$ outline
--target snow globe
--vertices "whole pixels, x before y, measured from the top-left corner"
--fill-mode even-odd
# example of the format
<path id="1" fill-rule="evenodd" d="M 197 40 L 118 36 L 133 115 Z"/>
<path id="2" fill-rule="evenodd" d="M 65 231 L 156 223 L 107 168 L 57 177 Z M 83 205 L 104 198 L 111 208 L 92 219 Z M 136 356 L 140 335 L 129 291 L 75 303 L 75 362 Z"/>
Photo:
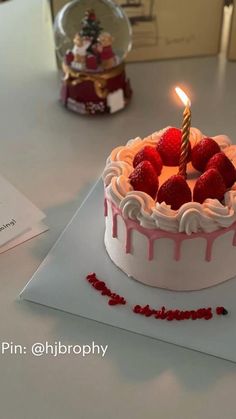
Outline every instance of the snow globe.
<path id="1" fill-rule="evenodd" d="M 61 86 L 60 100 L 66 108 L 81 114 L 105 114 L 113 113 L 122 109 L 128 104 L 132 94 L 129 80 L 126 75 L 124 60 L 131 47 L 131 28 L 129 21 L 121 7 L 110 0 L 73 0 L 60 10 L 55 19 L 54 30 L 57 56 L 61 63 L 63 74 L 63 78 Z"/>

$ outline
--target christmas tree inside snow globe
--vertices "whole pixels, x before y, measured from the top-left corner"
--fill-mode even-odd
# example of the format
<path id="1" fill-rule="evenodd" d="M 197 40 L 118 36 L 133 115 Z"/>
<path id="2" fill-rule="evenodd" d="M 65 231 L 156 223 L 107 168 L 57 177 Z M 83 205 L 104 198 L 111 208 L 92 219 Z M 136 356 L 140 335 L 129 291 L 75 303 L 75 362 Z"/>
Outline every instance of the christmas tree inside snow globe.
<path id="1" fill-rule="evenodd" d="M 57 56 L 61 59 L 64 76 L 61 88 L 61 102 L 68 108 L 76 112 L 84 114 L 90 114 L 113 113 L 125 107 L 128 103 L 132 94 L 129 81 L 126 77 L 124 59 L 131 46 L 131 29 L 127 18 L 121 8 L 109 0 L 74 0 L 63 8 L 58 14 L 55 21 L 55 35 Z M 88 9 L 88 5 L 94 5 Z"/>

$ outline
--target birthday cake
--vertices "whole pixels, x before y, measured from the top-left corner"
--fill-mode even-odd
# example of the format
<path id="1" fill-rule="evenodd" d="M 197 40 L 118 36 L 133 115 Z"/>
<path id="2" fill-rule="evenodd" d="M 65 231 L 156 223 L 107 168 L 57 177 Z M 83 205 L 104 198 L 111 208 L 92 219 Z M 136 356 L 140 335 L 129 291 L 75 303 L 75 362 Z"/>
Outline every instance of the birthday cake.
<path id="1" fill-rule="evenodd" d="M 113 150 L 107 160 L 103 175 L 105 195 L 105 246 L 110 259 L 127 275 L 145 284 L 166 289 L 183 291 L 203 289 L 220 283 L 236 275 L 236 149 L 227 136 L 221 135 L 209 138 L 205 136 L 196 128 L 191 128 L 189 137 L 186 178 L 180 174 L 178 165 L 180 160 L 181 138 L 181 130 L 170 126 L 145 138 L 136 138 Z"/>

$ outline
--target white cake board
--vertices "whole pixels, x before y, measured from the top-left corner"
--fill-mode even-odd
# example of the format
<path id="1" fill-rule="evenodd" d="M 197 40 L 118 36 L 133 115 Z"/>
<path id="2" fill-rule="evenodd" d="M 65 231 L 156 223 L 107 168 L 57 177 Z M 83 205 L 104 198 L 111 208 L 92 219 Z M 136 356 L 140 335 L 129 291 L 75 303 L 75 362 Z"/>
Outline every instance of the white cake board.
<path id="1" fill-rule="evenodd" d="M 137 333 L 179 345 L 236 362 L 236 280 L 232 279 L 220 285 L 202 291 L 182 292 L 174 292 L 157 289 L 143 285 L 134 280 L 129 278 L 112 263 L 107 254 L 103 243 L 104 227 L 103 204 L 103 184 L 99 180 L 33 277 L 21 293 L 21 298 L 101 322 Z M 169 322 L 134 314 L 128 306 L 118 306 L 112 307 L 108 305 L 106 297 L 102 296 L 84 279 L 89 272 L 96 272 L 97 276 L 105 281 L 108 287 L 126 298 L 131 305 L 138 304 L 144 305 L 148 304 L 154 308 L 159 308 L 164 305 L 168 308 L 190 309 L 203 307 L 223 305 L 230 311 L 228 316 L 215 316 L 209 321 L 201 320 L 175 321 Z M 227 255 L 225 260 L 227 264 Z"/>

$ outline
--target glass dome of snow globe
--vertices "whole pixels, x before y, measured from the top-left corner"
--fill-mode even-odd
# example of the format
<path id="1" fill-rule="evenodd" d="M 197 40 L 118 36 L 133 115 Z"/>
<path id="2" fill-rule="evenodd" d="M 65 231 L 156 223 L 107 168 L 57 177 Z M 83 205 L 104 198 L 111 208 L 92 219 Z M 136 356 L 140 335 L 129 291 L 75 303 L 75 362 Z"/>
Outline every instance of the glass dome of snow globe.
<path id="1" fill-rule="evenodd" d="M 54 29 L 56 49 L 57 55 L 60 61 L 63 61 L 66 54 L 71 50 L 78 57 L 74 60 L 78 63 L 77 67 L 84 67 L 81 65 L 84 60 L 86 51 L 86 56 L 90 53 L 90 62 L 85 66 L 86 70 L 93 71 L 103 70 L 104 66 L 114 67 L 124 60 L 131 47 L 131 27 L 129 20 L 121 7 L 116 4 L 111 0 L 74 0 L 67 4 L 60 10 L 55 19 Z M 96 66 L 92 55 L 101 57 Z M 102 65 L 100 61 L 105 61 L 106 59 L 111 61 Z"/>
<path id="2" fill-rule="evenodd" d="M 62 81 L 60 99 L 64 106 L 71 110 L 81 114 L 90 114 L 113 113 L 122 109 L 128 104 L 132 94 L 129 80 L 126 75 L 124 59 L 131 48 L 131 27 L 128 19 L 121 7 L 116 4 L 111 0 L 74 0 L 63 7 L 56 16 L 54 29 L 55 35 L 56 52 L 61 64 L 64 77 Z"/>

